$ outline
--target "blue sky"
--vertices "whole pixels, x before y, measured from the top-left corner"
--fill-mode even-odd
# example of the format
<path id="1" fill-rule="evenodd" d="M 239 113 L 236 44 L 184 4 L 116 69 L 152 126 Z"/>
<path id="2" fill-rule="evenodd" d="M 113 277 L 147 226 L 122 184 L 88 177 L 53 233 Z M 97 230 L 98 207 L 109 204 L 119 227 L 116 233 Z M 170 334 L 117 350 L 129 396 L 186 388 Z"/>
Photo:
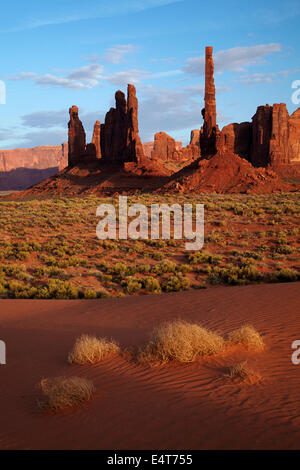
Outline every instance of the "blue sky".
<path id="1" fill-rule="evenodd" d="M 300 79 L 299 28 L 300 0 L 228 1 L 203 2 L 198 0 L 54 0 L 46 3 L 36 0 L 18 1 L 2 2 L 0 31 L 1 47 L 1 63 L 0 78 L 6 85 L 6 104 L 0 104 L 0 149 L 58 144 L 67 140 L 68 108 L 74 104 L 78 106 L 89 140 L 94 122 L 97 118 L 103 123 L 105 114 L 114 103 L 114 94 L 117 89 L 126 90 L 127 82 L 136 85 L 139 102 L 139 124 L 142 141 L 151 141 L 156 131 L 164 131 L 187 144 L 190 130 L 202 126 L 201 110 L 203 106 L 204 70 L 204 50 L 206 45 L 214 46 L 216 96 L 219 128 L 229 123 L 250 120 L 259 104 L 286 102 L 290 114 L 298 107 L 291 102 L 292 82 Z"/>

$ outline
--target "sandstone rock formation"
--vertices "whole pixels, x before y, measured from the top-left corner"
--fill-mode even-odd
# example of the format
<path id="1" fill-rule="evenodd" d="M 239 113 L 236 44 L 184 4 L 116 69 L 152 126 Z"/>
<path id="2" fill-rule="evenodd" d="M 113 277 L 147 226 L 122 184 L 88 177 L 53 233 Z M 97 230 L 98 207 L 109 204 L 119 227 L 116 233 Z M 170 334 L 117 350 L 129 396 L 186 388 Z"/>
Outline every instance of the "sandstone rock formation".
<path id="1" fill-rule="evenodd" d="M 181 147 L 183 148 L 175 151 L 173 157 L 175 161 L 180 162 L 187 162 L 195 160 L 199 158 L 200 156 L 200 146 L 198 145 L 192 145 L 190 144 L 185 147 Z"/>
<path id="2" fill-rule="evenodd" d="M 199 129 L 195 129 L 191 131 L 190 140 L 190 145 L 195 145 L 200 146 L 200 131 Z"/>
<path id="3" fill-rule="evenodd" d="M 275 104 L 273 106 L 267 105 L 258 107 L 256 112 L 252 119 L 252 123 L 248 122 L 230 124 L 224 127 L 221 132 L 217 135 L 216 146 L 217 151 L 226 151 L 237 154 L 251 162 L 254 167 L 265 167 L 269 166 L 277 170 L 284 165 L 300 163 L 300 108 L 289 116 L 285 103 Z"/>
<path id="4" fill-rule="evenodd" d="M 33 185 L 53 175 L 64 168 L 68 165 L 68 143 L 63 143 L 62 145 L 52 146 L 41 146 L 33 148 L 29 148 L 8 150 L 0 150 L 0 190 L 21 190 Z"/>
<path id="5" fill-rule="evenodd" d="M 256 112 L 252 119 L 252 132 L 251 155 L 250 161 L 255 166 L 260 166 L 265 167 L 269 165 L 274 168 L 284 165 L 300 162 L 300 109 L 296 110 L 290 117 L 285 103 L 275 104 L 272 106 L 267 105 L 258 107 Z"/>
<path id="6" fill-rule="evenodd" d="M 200 137 L 201 155 L 206 157 L 216 154 L 216 137 L 219 131 L 216 121 L 216 104 L 215 97 L 214 72 L 214 66 L 212 54 L 214 49 L 210 46 L 205 48 L 205 107 L 202 111 L 204 122 L 201 130 Z"/>
<path id="7" fill-rule="evenodd" d="M 73 106 L 69 109 L 70 119 L 68 126 L 68 143 L 69 145 L 68 162 L 69 165 L 73 165 L 79 162 L 85 154 L 86 150 L 86 135 L 82 123 L 79 118 L 78 113 L 78 106 Z"/>
<path id="8" fill-rule="evenodd" d="M 153 149 L 151 155 L 152 160 L 170 161 L 174 161 L 174 154 L 176 150 L 176 141 L 172 137 L 167 134 L 163 132 L 157 132 L 154 137 L 154 144 Z"/>
<path id="9" fill-rule="evenodd" d="M 92 144 L 94 145 L 95 149 L 95 155 L 97 159 L 101 158 L 101 125 L 99 120 L 98 119 L 95 123 L 93 131 Z"/>
<path id="10" fill-rule="evenodd" d="M 217 136 L 216 146 L 218 151 L 225 150 L 229 151 L 229 153 L 234 153 L 250 161 L 250 155 L 252 136 L 252 126 L 250 122 L 244 122 L 239 124 L 237 123 L 232 123 L 226 126 L 224 126 L 222 130 Z"/>
<path id="11" fill-rule="evenodd" d="M 277 165 L 289 163 L 288 149 L 289 131 L 289 115 L 286 106 L 283 102 L 279 104 L 274 104 L 272 111 L 272 123 L 271 136 L 269 146 L 269 154 L 268 159 L 271 166 L 276 167 Z"/>
<path id="12" fill-rule="evenodd" d="M 289 124 L 288 128 L 289 128 L 288 151 L 289 163 L 293 164 L 300 163 L 300 107 L 289 117 Z"/>
<path id="13" fill-rule="evenodd" d="M 212 156 L 218 152 L 233 153 L 248 160 L 256 167 L 265 167 L 270 166 L 277 169 L 281 166 L 300 162 L 300 110 L 295 111 L 290 117 L 284 103 L 263 106 L 259 106 L 255 114 L 252 118 L 252 122 L 232 123 L 224 127 L 220 133 L 216 121 L 216 108 L 214 78 L 213 77 L 214 67 L 212 53 L 212 47 L 206 47 L 205 56 L 205 107 L 202 111 L 204 122 L 200 132 L 201 157 L 206 158 Z M 197 143 L 198 138 L 197 131 L 191 131 L 191 144 Z"/>
<path id="14" fill-rule="evenodd" d="M 151 159 L 151 154 L 153 150 L 154 146 L 154 141 L 152 142 L 143 142 L 142 144 L 144 152 L 145 157 Z M 182 142 L 178 141 L 175 141 L 175 151 L 180 150 L 184 147 L 182 147 Z"/>
<path id="15" fill-rule="evenodd" d="M 209 159 L 200 159 L 185 167 L 171 177 L 169 182 L 162 188 L 162 191 L 172 192 L 211 193 L 209 192 L 226 193 L 268 193 L 295 190 L 296 186 L 292 184 L 283 182 L 279 176 L 272 169 L 264 168 L 255 168 L 243 158 L 231 153 L 220 151 Z"/>
<path id="16" fill-rule="evenodd" d="M 78 109 L 75 105 L 70 110 L 68 160 L 70 168 L 34 188 L 33 192 L 49 191 L 74 194 L 78 192 L 102 192 L 109 193 L 159 188 L 185 191 L 250 192 L 269 192 L 285 190 L 296 190 L 294 186 L 287 184 L 277 176 L 281 175 L 294 178 L 300 167 L 300 108 L 290 116 L 284 103 L 259 106 L 251 122 L 233 123 L 226 126 L 220 131 L 216 122 L 216 107 L 212 47 L 206 47 L 205 56 L 205 107 L 202 111 L 204 122 L 202 128 L 191 131 L 190 144 L 185 147 L 163 131 L 156 133 L 154 142 L 142 144 L 139 136 L 138 119 L 138 103 L 135 87 L 128 84 L 127 97 L 120 89 L 115 93 L 116 107 L 110 109 L 106 115 L 104 124 L 95 123 L 92 142 L 86 145 L 85 131 L 78 116 Z M 165 188 L 166 178 L 172 175 L 176 169 L 177 172 Z M 71 174 L 73 178 L 66 178 L 65 174 Z"/>
<path id="17" fill-rule="evenodd" d="M 127 113 L 128 115 L 128 127 L 127 142 L 126 144 L 127 148 L 127 152 L 126 161 L 135 161 L 139 163 L 143 161 L 145 157 L 142 144 L 140 138 L 139 134 L 138 121 L 138 101 L 136 95 L 136 90 L 134 86 L 128 83 L 128 95 L 127 93 L 128 109 Z"/>
<path id="18" fill-rule="evenodd" d="M 163 132 L 159 132 L 155 134 L 154 146 L 151 155 L 151 159 L 153 160 L 165 162 L 185 162 L 194 160 L 200 157 L 200 145 L 189 144 L 188 146 L 182 147 L 182 142 L 176 142 L 172 137 L 167 134 Z"/>
<path id="19" fill-rule="evenodd" d="M 259 106 L 255 114 L 252 118 L 252 132 L 251 155 L 251 163 L 255 166 L 266 166 L 269 162 L 269 150 L 272 128 L 272 108 L 269 104 L 265 106 Z"/>
<path id="20" fill-rule="evenodd" d="M 143 147 L 139 136 L 138 123 L 138 103 L 134 85 L 128 85 L 127 96 L 127 102 L 124 93 L 119 90 L 115 93 L 116 107 L 110 109 L 105 118 L 105 122 L 101 127 L 101 152 L 103 160 L 111 163 L 120 162 L 132 162 L 141 163 L 145 157 Z"/>
<path id="21" fill-rule="evenodd" d="M 150 159 L 151 158 L 151 154 L 154 146 L 154 142 L 144 142 L 142 143 L 145 157 Z"/>

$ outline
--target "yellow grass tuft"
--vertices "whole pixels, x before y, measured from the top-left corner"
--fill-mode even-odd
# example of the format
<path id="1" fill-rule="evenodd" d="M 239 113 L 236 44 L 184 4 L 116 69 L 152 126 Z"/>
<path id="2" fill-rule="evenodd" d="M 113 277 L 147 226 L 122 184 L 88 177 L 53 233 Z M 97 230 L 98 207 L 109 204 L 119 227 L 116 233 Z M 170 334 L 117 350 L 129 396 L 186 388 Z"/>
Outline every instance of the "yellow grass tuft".
<path id="1" fill-rule="evenodd" d="M 87 335 L 81 335 L 76 341 L 72 351 L 68 355 L 68 363 L 85 364 L 89 363 L 91 364 L 96 363 L 104 359 L 119 353 L 120 349 L 119 345 L 113 340 L 109 340 L 106 338 L 98 338 L 93 336 Z"/>
<path id="2" fill-rule="evenodd" d="M 265 347 L 263 340 L 258 332 L 250 325 L 245 325 L 240 328 L 235 330 L 228 335 L 228 342 L 233 344 L 240 345 L 244 346 L 247 350 L 263 350 Z"/>
<path id="3" fill-rule="evenodd" d="M 59 411 L 66 408 L 77 406 L 84 402 L 90 400 L 95 390 L 93 382 L 84 378 L 76 377 L 65 378 L 67 377 L 57 377 L 52 379 L 48 378 L 42 379 L 39 386 L 45 398 L 44 402 L 39 404 L 43 409 L 47 409 L 55 411 Z"/>
<path id="4" fill-rule="evenodd" d="M 242 361 L 228 368 L 228 373 L 226 374 L 225 375 L 233 379 L 235 378 L 239 378 L 243 381 L 255 379 L 259 379 L 262 377 L 258 373 L 254 371 L 247 365 L 247 361 Z"/>
<path id="5" fill-rule="evenodd" d="M 139 362 L 154 365 L 158 363 L 162 364 L 172 360 L 186 363 L 194 361 L 198 357 L 216 354 L 222 351 L 225 343 L 222 337 L 202 327 L 197 324 L 179 320 L 163 324 L 154 330 L 150 342 L 138 352 L 138 358 Z"/>

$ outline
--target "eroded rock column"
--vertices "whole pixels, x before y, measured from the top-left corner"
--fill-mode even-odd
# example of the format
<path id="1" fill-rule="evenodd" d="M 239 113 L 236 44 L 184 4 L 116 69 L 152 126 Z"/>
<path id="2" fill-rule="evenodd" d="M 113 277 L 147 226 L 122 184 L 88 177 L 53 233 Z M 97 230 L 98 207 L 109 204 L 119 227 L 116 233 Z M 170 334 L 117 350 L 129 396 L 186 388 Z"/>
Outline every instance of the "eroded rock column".
<path id="1" fill-rule="evenodd" d="M 69 109 L 70 119 L 68 125 L 68 164 L 73 165 L 79 162 L 82 157 L 84 157 L 86 149 L 86 135 L 81 121 L 78 114 L 78 106 L 73 106 Z"/>
<path id="2" fill-rule="evenodd" d="M 212 46 L 207 46 L 205 50 L 205 107 L 202 112 L 204 123 L 201 129 L 200 141 L 201 149 L 201 155 L 204 156 L 214 155 L 216 152 L 216 135 L 219 131 L 219 130 L 216 124 L 216 105 L 215 96 L 214 73 L 213 50 Z"/>

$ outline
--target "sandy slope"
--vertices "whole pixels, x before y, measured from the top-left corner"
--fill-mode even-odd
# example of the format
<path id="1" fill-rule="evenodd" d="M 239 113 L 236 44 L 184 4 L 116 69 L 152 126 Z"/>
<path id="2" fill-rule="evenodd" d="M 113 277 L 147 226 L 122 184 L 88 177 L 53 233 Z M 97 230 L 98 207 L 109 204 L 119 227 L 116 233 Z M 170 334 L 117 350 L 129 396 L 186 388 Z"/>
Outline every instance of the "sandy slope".
<path id="1" fill-rule="evenodd" d="M 220 288 L 171 294 L 88 301 L 50 301 L 0 300 L 0 338 L 8 343 L 7 365 L 0 367 L 0 449 L 65 449 L 147 449 L 180 449 L 296 448 L 300 448 L 300 367 L 291 363 L 291 342 L 300 338 L 300 306 L 299 283 Z M 162 320 L 180 317 L 200 321 L 203 325 L 225 333 L 246 322 L 251 322 L 264 336 L 269 349 L 262 353 L 249 353 L 236 349 L 216 357 L 190 365 L 175 365 L 153 369 L 139 367 L 121 358 L 115 358 L 94 366 L 71 366 L 66 363 L 66 357 L 76 337 L 82 333 L 113 336 L 124 346 L 136 346 L 146 340 L 153 326 Z M 38 411 L 35 401 L 38 394 L 34 385 L 42 378 L 58 375 L 78 375 L 92 379 L 97 387 L 97 395 L 93 401 L 81 408 L 58 415 L 46 415 Z M 232 382 L 222 376 L 226 366 L 248 357 L 250 365 L 263 375 L 263 382 L 251 385 Z"/>

